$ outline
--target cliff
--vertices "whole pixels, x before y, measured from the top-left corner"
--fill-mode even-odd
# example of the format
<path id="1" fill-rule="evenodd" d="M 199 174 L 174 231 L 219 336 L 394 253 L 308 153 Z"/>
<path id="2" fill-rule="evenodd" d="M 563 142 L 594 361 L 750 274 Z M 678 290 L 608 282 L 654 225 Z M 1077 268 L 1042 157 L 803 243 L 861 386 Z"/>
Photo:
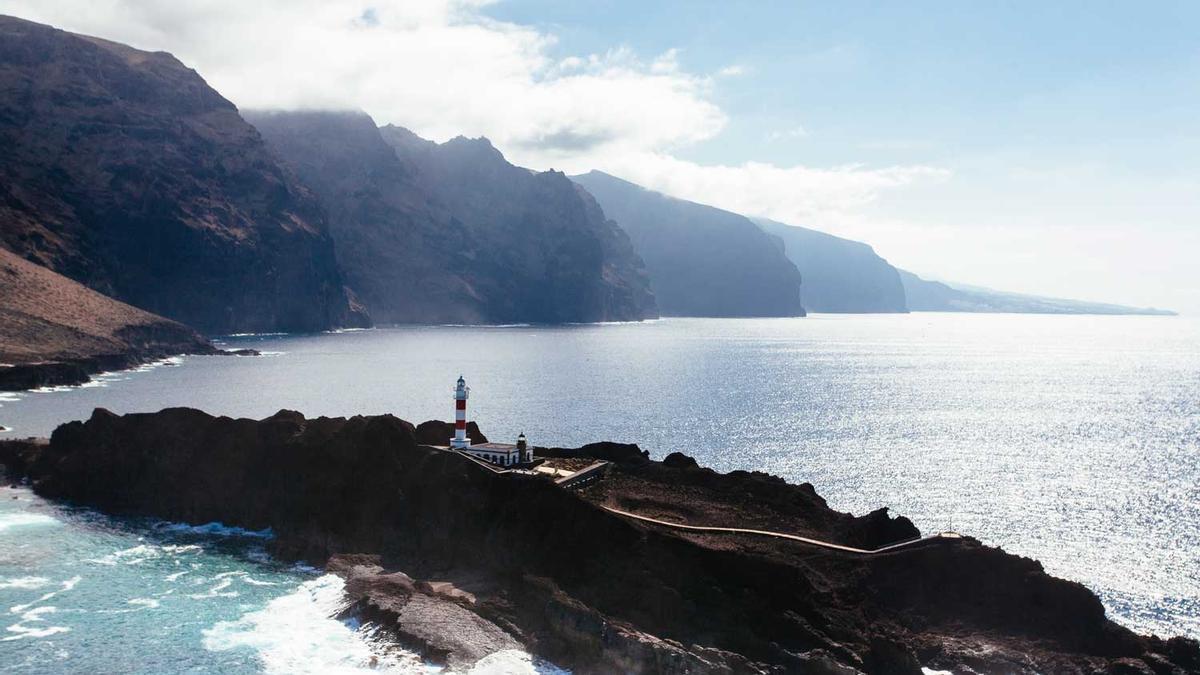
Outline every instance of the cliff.
<path id="1" fill-rule="evenodd" d="M 15 475 L 28 477 L 39 494 L 111 511 L 198 523 L 217 521 L 251 529 L 274 528 L 274 554 L 323 562 L 347 579 L 347 615 L 371 622 L 433 659 L 461 666 L 490 649 L 519 645 L 579 672 L 718 672 L 921 673 L 920 667 L 979 673 L 1087 672 L 1184 673 L 1200 669 L 1200 650 L 1194 641 L 1139 636 L 1108 621 L 1096 596 L 1077 584 L 1049 577 L 1035 561 L 1012 556 L 968 538 L 934 538 L 884 555 L 859 555 L 763 536 L 686 531 L 637 521 L 607 510 L 614 507 L 669 521 L 786 530 L 846 544 L 872 547 L 917 534 L 911 523 L 880 511 L 858 518 L 831 510 L 812 488 L 754 472 L 715 473 L 678 454 L 656 463 L 629 447 L 597 444 L 568 455 L 598 454 L 617 459 L 606 476 L 577 493 L 532 475 L 494 472 L 460 455 L 420 445 L 412 425 L 391 416 L 309 419 L 287 410 L 261 421 L 212 417 L 196 410 L 172 409 L 157 413 L 119 416 L 98 409 L 88 421 L 62 425 L 47 443 L 0 443 L 0 459 Z"/>
<path id="2" fill-rule="evenodd" d="M 834 313 L 902 313 L 908 311 L 904 289 L 898 270 L 881 257 L 867 244 L 767 219 L 753 219 L 764 231 L 779 238 L 786 254 L 803 275 L 804 281 L 801 291 L 802 302 L 808 311 Z"/>
<path id="3" fill-rule="evenodd" d="M 108 298 L 49 270 L 29 262 L 6 250 L 0 248 L 0 390 L 20 390 L 52 385 L 71 385 L 86 382 L 91 374 L 130 367 L 152 360 L 176 354 L 210 354 L 219 352 L 193 330 L 185 326 Z"/>
<path id="4" fill-rule="evenodd" d="M 0 17 L 0 182 L 0 245 L 110 297 L 212 333 L 319 330 L 366 320 L 352 313 L 336 266 L 332 242 L 316 199 L 279 165 L 255 131 L 229 102 L 170 54 L 145 52 L 104 40 L 74 34 L 11 17 Z"/>
<path id="5" fill-rule="evenodd" d="M 348 283 L 379 323 L 548 323 L 643 319 L 657 314 L 640 261 L 622 231 L 604 217 L 599 208 L 559 172 L 536 173 L 511 165 L 485 140 L 456 139 L 440 146 L 393 126 L 380 129 L 363 113 L 293 112 L 260 112 L 247 115 L 271 145 L 318 194 L 327 208 L 340 262 Z"/>
<path id="6" fill-rule="evenodd" d="M 801 316 L 805 313 L 801 301 L 801 273 L 786 256 L 776 241 L 743 216 L 704 205 L 669 197 L 598 171 L 572 177 L 593 195 L 607 214 L 627 232 L 645 263 L 660 310 L 664 315 L 718 317 Z"/>
<path id="7" fill-rule="evenodd" d="M 903 283 L 909 309 L 913 311 L 996 313 L 1067 314 L 1120 315 L 1149 315 L 1168 316 L 1176 314 L 1168 310 L 1132 307 L 1107 303 L 1090 302 L 1005 292 L 975 287 L 958 286 L 936 281 L 925 280 L 910 272 L 900 270 L 900 277 Z"/>

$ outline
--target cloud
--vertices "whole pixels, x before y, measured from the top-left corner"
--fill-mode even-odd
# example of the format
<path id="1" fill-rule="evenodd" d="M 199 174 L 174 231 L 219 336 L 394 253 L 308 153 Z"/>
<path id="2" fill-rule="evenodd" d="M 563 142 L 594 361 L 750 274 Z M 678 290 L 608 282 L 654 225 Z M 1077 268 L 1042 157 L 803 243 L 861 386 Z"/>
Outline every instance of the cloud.
<path id="1" fill-rule="evenodd" d="M 601 54 L 579 54 L 556 59 L 549 56 L 556 37 L 533 28 L 489 19 L 480 10 L 482 3 L 458 0 L 384 0 L 374 3 L 309 0 L 219 3 L 202 0 L 104 0 L 72 2 L 0 1 L 0 10 L 70 30 L 125 42 L 146 49 L 170 51 L 203 75 L 215 88 L 242 108 L 362 108 L 382 123 L 397 123 L 439 141 L 461 134 L 489 136 L 498 147 L 544 148 L 549 154 L 578 151 L 609 143 L 651 149 L 678 147 L 713 137 L 726 125 L 726 115 L 708 99 L 712 78 L 687 73 L 680 67 L 678 52 L 672 49 L 643 62 L 630 49 L 616 48 Z"/>
<path id="2" fill-rule="evenodd" d="M 489 19 L 480 0 L 380 0 L 375 2 L 311 0 L 236 2 L 205 0 L 0 0 L 0 10 L 74 31 L 121 41 L 139 48 L 172 52 L 239 107 L 282 109 L 363 109 L 381 124 L 396 123 L 437 141 L 459 135 L 486 136 L 514 162 L 537 169 L 557 168 L 575 172 L 599 168 L 668 193 L 738 211 L 796 222 L 828 222 L 873 200 L 877 193 L 942 175 L 929 167 L 884 168 L 779 166 L 758 162 L 703 165 L 678 158 L 685 149 L 716 138 L 727 125 L 727 115 L 713 100 L 721 79 L 746 74 L 742 66 L 730 65 L 708 75 L 689 72 L 678 49 L 643 57 L 622 44 L 598 53 L 563 53 L 555 35 L 532 27 Z M 807 132 L 799 125 L 772 133 L 773 138 L 800 138 Z M 846 56 L 843 49 L 820 59 Z"/>
<path id="3" fill-rule="evenodd" d="M 782 166 L 761 162 L 747 162 L 736 165 L 704 165 L 663 154 L 646 153 L 604 158 L 597 164 L 605 171 L 655 190 L 681 198 L 708 204 L 743 214 L 768 217 L 793 224 L 808 224 L 820 227 L 857 223 L 856 213 L 872 202 L 884 191 L 902 188 L 918 182 L 929 184 L 943 181 L 951 176 L 945 169 L 925 166 L 901 166 L 871 168 L 855 165 L 830 168 L 812 168 L 799 165 Z"/>

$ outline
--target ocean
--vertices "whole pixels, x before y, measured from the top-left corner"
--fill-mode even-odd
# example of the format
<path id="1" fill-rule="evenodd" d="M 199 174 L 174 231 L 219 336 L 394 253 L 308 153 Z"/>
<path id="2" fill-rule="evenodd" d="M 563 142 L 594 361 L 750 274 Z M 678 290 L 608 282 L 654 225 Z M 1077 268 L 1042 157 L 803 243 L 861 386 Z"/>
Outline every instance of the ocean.
<path id="1" fill-rule="evenodd" d="M 312 416 L 391 413 L 412 421 L 452 418 L 452 386 L 461 373 L 472 388 L 468 413 L 492 440 L 512 442 L 523 431 L 535 445 L 572 446 L 599 440 L 635 442 L 658 458 L 679 450 L 718 470 L 755 469 L 814 485 L 833 507 L 859 514 L 885 505 L 927 532 L 952 529 L 1041 561 L 1050 573 L 1083 583 L 1099 595 L 1113 619 L 1139 631 L 1200 637 L 1200 321 L 1189 317 L 1122 317 L 916 314 L 908 315 L 817 315 L 799 319 L 666 319 L 642 323 L 567 326 L 415 327 L 301 335 L 230 336 L 224 346 L 262 350 L 260 357 L 180 357 L 135 371 L 105 375 L 85 386 L 2 396 L 0 424 L 13 429 L 3 437 L 46 435 L 60 422 L 86 418 L 96 406 L 123 413 L 184 405 L 230 416 L 262 417 L 287 408 Z M 361 627 L 335 620 L 341 597 L 337 579 L 266 557 L 262 543 L 271 533 L 247 533 L 214 525 L 122 520 L 41 500 L 23 488 L 7 488 L 0 497 L 0 667 L 23 672 L 337 672 L 368 667 L 372 661 L 402 673 L 436 670 L 411 654 L 382 645 Z M 514 651 L 479 664 L 480 672 L 554 672 L 554 667 Z"/>

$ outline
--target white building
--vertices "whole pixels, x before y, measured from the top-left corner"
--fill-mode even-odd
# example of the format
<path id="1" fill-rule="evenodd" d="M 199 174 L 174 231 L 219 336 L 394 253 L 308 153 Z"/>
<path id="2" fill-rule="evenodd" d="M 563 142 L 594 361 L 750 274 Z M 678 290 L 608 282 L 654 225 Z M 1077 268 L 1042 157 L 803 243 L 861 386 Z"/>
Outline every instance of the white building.
<path id="1" fill-rule="evenodd" d="M 455 406 L 455 435 L 450 440 L 450 448 L 463 452 L 480 459 L 501 466 L 516 466 L 530 463 L 533 459 L 532 449 L 528 445 L 524 433 L 519 434 L 516 444 L 490 443 L 472 444 L 466 433 L 467 420 L 466 405 L 471 390 L 466 385 L 464 379 L 461 375 L 457 382 L 454 394 Z"/>

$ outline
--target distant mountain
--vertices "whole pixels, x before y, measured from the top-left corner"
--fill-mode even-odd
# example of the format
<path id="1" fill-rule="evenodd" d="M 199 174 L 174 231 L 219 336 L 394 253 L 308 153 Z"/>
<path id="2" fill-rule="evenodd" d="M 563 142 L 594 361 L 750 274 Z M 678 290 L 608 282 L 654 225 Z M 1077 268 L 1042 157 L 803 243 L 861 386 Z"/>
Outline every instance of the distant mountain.
<path id="1" fill-rule="evenodd" d="M 755 222 L 766 232 L 780 238 L 787 256 L 800 271 L 804 279 L 801 289 L 802 300 L 807 311 L 837 313 L 892 313 L 908 311 L 899 271 L 878 255 L 869 245 L 809 229 L 762 218 L 754 218 Z"/>
<path id="2" fill-rule="evenodd" d="M 280 156 L 317 192 L 329 213 L 338 259 L 350 286 L 378 323 L 548 323 L 646 319 L 657 315 L 647 277 L 625 234 L 605 216 L 592 199 L 559 172 L 536 173 L 510 164 L 484 139 L 455 139 L 439 146 L 396 126 L 379 129 L 367 114 L 342 112 L 252 112 L 246 114 Z"/>
<path id="3" fill-rule="evenodd" d="M 723 317 L 802 316 L 801 275 L 776 240 L 743 216 L 716 208 L 663 195 L 598 171 L 573 177 L 629 235 L 646 265 L 660 310 L 664 315 Z"/>
<path id="4" fill-rule="evenodd" d="M 0 249 L 0 390 L 17 390 L 49 385 L 82 383 L 95 372 L 129 367 L 145 361 L 180 353 L 217 353 L 216 349 L 190 328 L 111 299 L 4 249 Z"/>
<path id="5" fill-rule="evenodd" d="M 0 19 L 0 245 L 114 298 L 213 333 L 317 330 L 365 320 L 353 314 L 335 264 L 333 246 L 316 199 L 277 163 L 256 132 L 229 102 L 170 54 L 137 50 L 114 42 L 74 34 L 8 16 Z"/>
<path id="6" fill-rule="evenodd" d="M 900 277 L 904 285 L 909 309 L 913 311 L 976 312 L 987 313 L 1081 314 L 1124 315 L 1132 314 L 1147 315 L 1175 315 L 1171 311 L 1152 308 L 1139 308 L 1112 304 L 1080 301 L 1011 293 L 926 280 L 900 269 Z"/>

